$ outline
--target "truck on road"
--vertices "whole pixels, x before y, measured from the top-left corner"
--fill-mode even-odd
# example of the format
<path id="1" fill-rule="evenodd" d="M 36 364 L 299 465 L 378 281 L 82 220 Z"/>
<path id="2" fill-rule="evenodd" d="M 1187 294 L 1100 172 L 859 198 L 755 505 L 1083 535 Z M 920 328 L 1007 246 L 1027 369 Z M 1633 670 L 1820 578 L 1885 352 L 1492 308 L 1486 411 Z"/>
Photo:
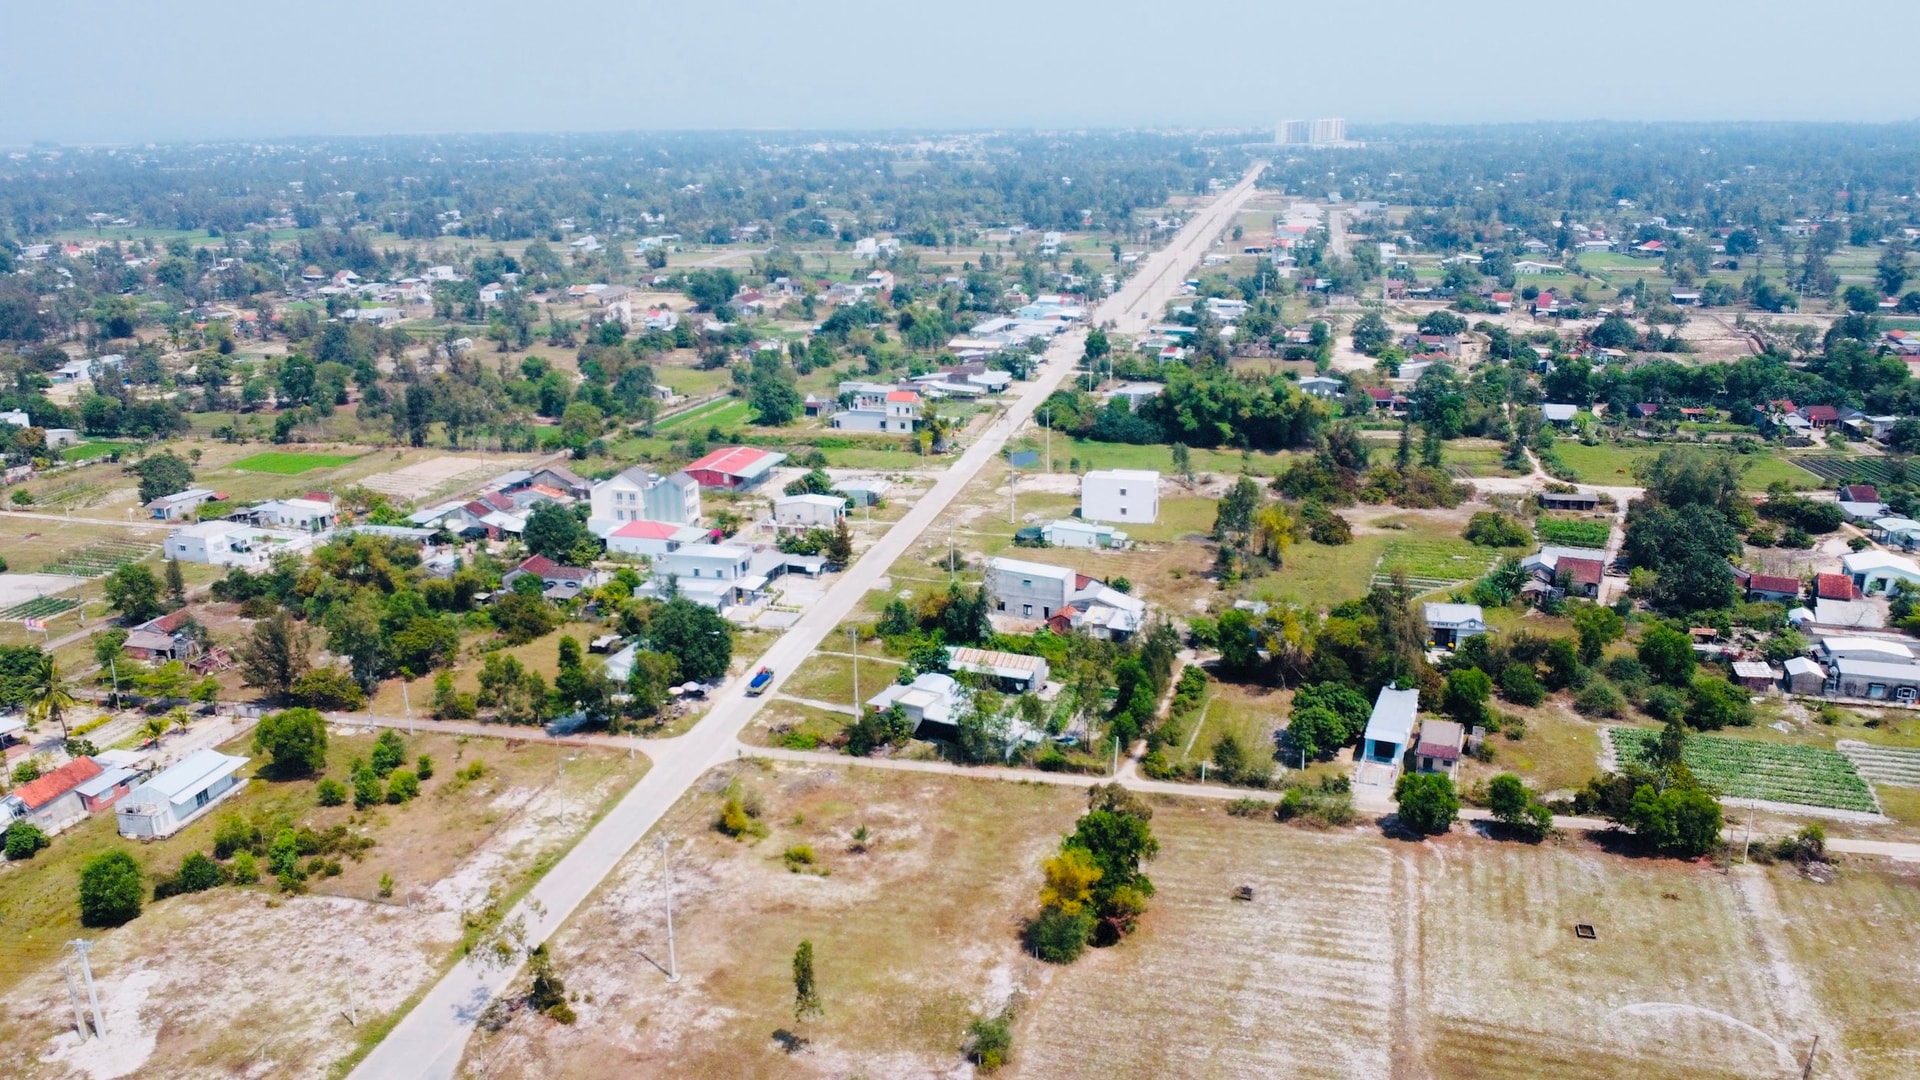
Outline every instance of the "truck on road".
<path id="1" fill-rule="evenodd" d="M 750 696 L 759 696 L 770 686 L 773 680 L 774 674 L 770 667 L 762 666 L 752 675 L 745 692 Z"/>

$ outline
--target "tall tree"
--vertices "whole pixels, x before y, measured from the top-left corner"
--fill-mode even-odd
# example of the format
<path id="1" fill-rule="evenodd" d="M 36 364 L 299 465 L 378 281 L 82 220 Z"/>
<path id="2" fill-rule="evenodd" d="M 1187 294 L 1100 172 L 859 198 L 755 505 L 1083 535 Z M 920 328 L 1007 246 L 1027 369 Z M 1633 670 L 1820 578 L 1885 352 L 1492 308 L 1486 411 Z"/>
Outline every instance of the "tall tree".
<path id="1" fill-rule="evenodd" d="M 188 489 L 193 484 L 194 476 L 188 463 L 170 450 L 147 457 L 130 469 L 139 476 L 139 498 L 143 503 Z"/>
<path id="2" fill-rule="evenodd" d="M 246 685 L 259 687 L 275 698 L 284 698 L 293 685 L 310 667 L 309 653 L 310 647 L 309 634 L 304 625 L 295 621 L 284 611 L 277 611 L 267 619 L 257 622 L 249 635 L 235 652 Z"/>
<path id="3" fill-rule="evenodd" d="M 792 962 L 792 970 L 794 990 L 794 1014 L 797 1023 L 806 1019 L 816 1018 L 823 1014 L 823 1007 L 817 988 L 814 965 L 814 950 L 810 940 L 802 940 L 797 947 Z"/>
<path id="4" fill-rule="evenodd" d="M 129 563 L 113 571 L 104 581 L 103 590 L 109 603 L 130 624 L 142 623 L 162 613 L 161 586 L 149 568 L 140 563 Z"/>
<path id="5" fill-rule="evenodd" d="M 36 723 L 51 720 L 60 727 L 63 740 L 69 737 L 65 716 L 77 703 L 68 682 L 59 670 L 56 659 L 50 654 L 43 654 L 32 670 L 24 703 L 29 717 Z"/>

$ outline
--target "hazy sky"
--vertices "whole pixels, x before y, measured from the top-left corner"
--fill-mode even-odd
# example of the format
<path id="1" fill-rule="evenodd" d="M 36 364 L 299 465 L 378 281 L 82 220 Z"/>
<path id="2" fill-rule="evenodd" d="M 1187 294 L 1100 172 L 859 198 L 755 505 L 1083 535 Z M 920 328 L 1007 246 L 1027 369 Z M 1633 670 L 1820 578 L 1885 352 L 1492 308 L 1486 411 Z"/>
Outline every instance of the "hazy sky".
<path id="1" fill-rule="evenodd" d="M 1614 0 L 1598 4 L 1522 4 L 1459 0 L 1136 2 L 1132 0 L 917 0 L 601 2 L 354 0 L 293 4 L 269 0 L 1 0 L 0 140 L 124 141 L 318 134 L 720 128 L 934 128 L 1270 124 L 1279 117 L 1345 116 L 1352 122 L 1620 119 L 1896 120 L 1920 115 L 1907 65 L 1872 47 L 1920 38 L 1920 4 L 1912 0 Z"/>

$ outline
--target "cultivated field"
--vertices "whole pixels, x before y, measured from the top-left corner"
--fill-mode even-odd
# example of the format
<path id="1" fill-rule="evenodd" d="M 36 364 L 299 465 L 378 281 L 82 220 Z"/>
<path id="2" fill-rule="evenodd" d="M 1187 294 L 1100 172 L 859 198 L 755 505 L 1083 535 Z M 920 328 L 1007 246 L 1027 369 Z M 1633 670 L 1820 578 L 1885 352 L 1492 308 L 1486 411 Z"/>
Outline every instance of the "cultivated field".
<path id="1" fill-rule="evenodd" d="M 326 469 L 335 468 L 352 462 L 358 455 L 350 455 L 315 453 L 262 452 L 233 462 L 229 467 L 240 471 L 261 472 L 283 475 L 296 475 L 316 469 Z"/>
<path id="2" fill-rule="evenodd" d="M 659 854 L 643 842 L 556 940 L 555 958 L 580 1018 L 573 1028 L 522 1012 L 469 1047 L 467 1076 L 967 1076 L 958 1050 L 967 1018 L 1011 1000 L 1019 1002 L 1011 1077 L 1069 1080 L 1123 1076 L 1294 1077 L 1796 1077 L 1814 1034 L 1822 1036 L 1816 1076 L 1902 1076 L 1916 1040 L 1895 1015 L 1916 986 L 1904 925 L 1920 908 L 1911 878 L 1845 866 L 1832 886 L 1809 881 L 1790 868 L 1714 867 L 1611 855 L 1582 837 L 1529 846 L 1457 834 L 1421 844 L 1386 839 L 1371 825 L 1320 833 L 1226 815 L 1221 805 L 1159 803 L 1154 821 L 1162 852 L 1148 867 L 1158 891 L 1136 937 L 1059 969 L 1018 953 L 1017 920 L 1032 908 L 1038 864 L 1082 803 L 1079 790 L 842 768 L 745 766 L 742 773 L 771 835 L 752 843 L 728 840 L 710 827 L 727 777 L 717 772 L 670 814 L 679 984 L 666 983 Z M 787 961 L 799 939 L 813 940 L 826 1015 L 795 1026 Z M 797 842 L 813 845 L 817 871 L 789 872 L 780 853 Z M 847 836 L 862 823 L 875 835 L 869 854 L 848 852 Z M 776 1039 L 797 1030 L 812 1046 L 789 1057 Z M 1577 939 L 1574 922 L 1594 924 L 1597 940 Z"/>

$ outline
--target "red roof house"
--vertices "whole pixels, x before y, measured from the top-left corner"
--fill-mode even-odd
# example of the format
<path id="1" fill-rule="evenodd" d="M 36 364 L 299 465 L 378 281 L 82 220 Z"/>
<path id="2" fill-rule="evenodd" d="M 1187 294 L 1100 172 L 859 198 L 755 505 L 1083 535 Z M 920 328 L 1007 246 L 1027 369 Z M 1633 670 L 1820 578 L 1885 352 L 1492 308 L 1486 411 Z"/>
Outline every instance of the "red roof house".
<path id="1" fill-rule="evenodd" d="M 1853 600 L 1858 598 L 1853 581 L 1847 575 L 1838 573 L 1820 573 L 1815 580 L 1815 594 L 1817 598 L 1841 601 Z"/>
<path id="2" fill-rule="evenodd" d="M 764 479 L 776 465 L 785 460 L 787 455 L 751 447 L 740 446 L 722 448 L 711 452 L 689 465 L 685 471 L 703 487 L 733 489 L 748 487 Z"/>
<path id="3" fill-rule="evenodd" d="M 1802 416 L 1810 423 L 1817 427 L 1829 426 L 1838 422 L 1839 414 L 1836 407 L 1829 405 L 1809 405 L 1800 410 Z"/>
<path id="4" fill-rule="evenodd" d="M 1604 571 L 1599 560 L 1562 557 L 1556 563 L 1556 576 L 1572 595 L 1592 598 L 1597 597 Z"/>
<path id="5" fill-rule="evenodd" d="M 90 757 L 80 757 L 36 779 L 14 789 L 8 798 L 19 800 L 18 817 L 32 822 L 50 833 L 89 813 L 78 788 L 104 772 L 103 768 Z"/>
<path id="6" fill-rule="evenodd" d="M 1876 486 L 1869 484 L 1851 484 L 1843 486 L 1840 490 L 1839 495 L 1840 502 L 1848 502 L 1876 503 L 1880 501 Z"/>
<path id="7" fill-rule="evenodd" d="M 1787 576 L 1754 574 L 1745 582 L 1750 599 L 1767 599 L 1788 600 L 1797 598 L 1801 592 L 1802 584 L 1799 579 Z"/>

